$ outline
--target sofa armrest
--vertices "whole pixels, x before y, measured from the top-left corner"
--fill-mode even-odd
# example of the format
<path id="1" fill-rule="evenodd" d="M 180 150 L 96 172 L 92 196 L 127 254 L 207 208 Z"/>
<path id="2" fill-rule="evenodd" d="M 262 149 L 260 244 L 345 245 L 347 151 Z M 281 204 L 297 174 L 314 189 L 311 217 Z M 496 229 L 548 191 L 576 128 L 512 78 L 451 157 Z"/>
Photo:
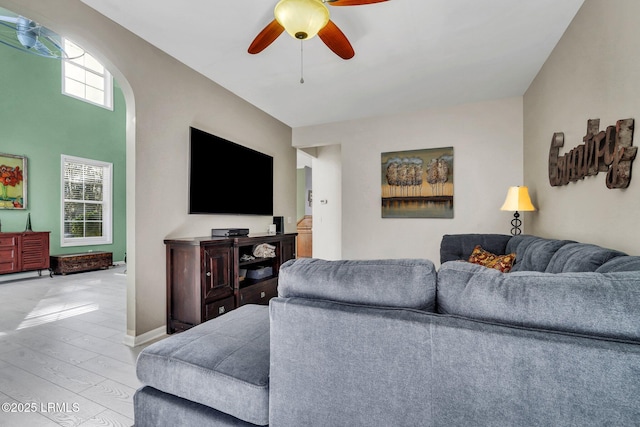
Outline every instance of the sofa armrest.
<path id="1" fill-rule="evenodd" d="M 366 260 L 349 260 L 331 261 L 307 258 L 288 261 L 281 266 L 279 274 L 278 295 L 284 298 L 296 297 L 335 301 L 362 305 L 411 308 L 433 311 L 435 307 L 436 274 L 434 265 L 430 260 L 410 259 Z"/>

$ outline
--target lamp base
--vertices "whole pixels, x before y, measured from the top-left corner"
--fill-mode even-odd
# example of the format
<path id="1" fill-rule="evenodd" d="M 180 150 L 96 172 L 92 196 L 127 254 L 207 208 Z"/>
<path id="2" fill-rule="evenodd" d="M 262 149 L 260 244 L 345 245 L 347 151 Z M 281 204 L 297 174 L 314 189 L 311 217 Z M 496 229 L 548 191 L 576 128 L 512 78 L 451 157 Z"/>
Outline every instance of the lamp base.
<path id="1" fill-rule="evenodd" d="M 514 219 L 510 221 L 512 226 L 511 231 L 511 233 L 513 236 L 522 234 L 521 233 L 520 225 L 521 226 L 523 222 L 519 219 L 520 215 L 516 210 L 514 213 Z"/>

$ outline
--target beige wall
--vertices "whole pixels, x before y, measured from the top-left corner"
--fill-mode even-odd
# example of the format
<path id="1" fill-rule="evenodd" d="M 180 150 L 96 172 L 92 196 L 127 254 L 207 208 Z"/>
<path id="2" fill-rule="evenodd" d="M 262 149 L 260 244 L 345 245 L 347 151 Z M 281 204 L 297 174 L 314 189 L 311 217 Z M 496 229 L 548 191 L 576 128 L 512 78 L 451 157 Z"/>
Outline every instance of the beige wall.
<path id="1" fill-rule="evenodd" d="M 499 211 L 510 185 L 522 185 L 522 97 L 427 110 L 405 114 L 293 129 L 293 143 L 298 147 L 335 144 L 341 145 L 341 194 L 325 195 L 329 202 L 339 196 L 342 200 L 342 224 L 341 257 L 346 258 L 428 258 L 437 263 L 439 259 L 439 246 L 443 234 L 470 232 L 509 233 L 512 214 Z M 454 176 L 455 194 L 453 219 L 395 219 L 381 218 L 381 152 L 454 146 Z M 316 251 L 315 240 L 318 232 L 315 220 L 320 196 L 316 194 L 316 173 L 314 165 L 314 256 Z M 526 227 L 529 213 L 523 215 Z"/>
<path id="2" fill-rule="evenodd" d="M 525 180 L 540 208 L 539 212 L 532 216 L 528 231 L 540 235 L 589 242 L 623 250 L 635 255 L 640 255 L 640 228 L 635 224 L 640 210 L 640 177 L 632 177 L 630 187 L 624 190 L 606 189 L 604 173 L 562 187 L 551 187 L 548 180 L 548 164 L 549 146 L 554 132 L 565 132 L 565 142 L 561 155 L 580 144 L 586 132 L 587 120 L 599 118 L 602 129 L 615 124 L 618 119 L 634 118 L 640 120 L 640 28 L 638 22 L 640 3 L 636 0 L 586 0 L 584 4 L 524 96 L 524 168 Z M 634 146 L 638 146 L 640 135 L 636 132 Z M 635 169 L 640 167 L 637 159 Z"/>
<path id="3" fill-rule="evenodd" d="M 253 232 L 264 232 L 272 217 L 187 215 L 189 126 L 193 126 L 273 156 L 275 180 L 274 214 L 295 219 L 295 186 L 296 152 L 291 146 L 291 129 L 92 10 L 78 0 L 60 0 L 53 2 L 33 0 L 0 0 L 1 6 L 35 20 L 72 39 L 103 60 L 123 88 L 127 102 L 127 157 L 128 309 L 127 332 L 131 338 L 162 328 L 165 323 L 165 250 L 163 239 L 170 237 L 208 235 L 213 227 L 248 227 Z M 294 221 L 286 224 L 286 231 L 295 231 Z M 222 183 L 212 183 L 210 196 L 215 197 L 215 188 Z"/>
<path id="4" fill-rule="evenodd" d="M 296 129 L 293 142 L 297 147 L 339 145 L 318 157 L 340 162 L 341 187 L 327 188 L 326 199 L 340 201 L 341 222 L 332 224 L 342 237 L 339 243 L 326 242 L 324 249 L 330 258 L 426 257 L 437 261 L 441 234 L 467 232 L 508 232 L 511 214 L 498 211 L 509 185 L 528 184 L 539 212 L 524 214 L 525 232 L 588 241 L 640 254 L 640 230 L 631 220 L 640 212 L 640 185 L 633 179 L 628 190 L 607 190 L 603 174 L 565 187 L 549 187 L 547 175 L 548 149 L 553 132 L 565 131 L 567 150 L 581 143 L 588 118 L 600 118 L 603 127 L 623 118 L 637 118 L 640 107 L 640 47 L 635 17 L 640 16 L 640 2 L 633 0 L 587 0 L 522 100 L 516 98 L 421 111 L 413 113 Z M 295 218 L 295 150 L 291 148 L 291 129 L 101 16 L 77 0 L 40 1 L 36 0 L 0 0 L 1 6 L 37 20 L 81 44 L 106 62 L 125 92 L 128 111 L 128 280 L 129 300 L 127 330 L 134 337 L 165 325 L 164 237 L 206 235 L 211 227 L 248 227 L 257 232 L 265 230 L 271 217 L 197 216 L 187 215 L 188 126 L 194 126 L 275 156 L 275 214 Z M 380 217 L 380 152 L 454 146 L 455 217 L 451 219 L 384 219 Z M 293 231 L 294 224 L 286 224 L 287 231 Z M 314 194 L 316 204 L 321 196 Z"/>

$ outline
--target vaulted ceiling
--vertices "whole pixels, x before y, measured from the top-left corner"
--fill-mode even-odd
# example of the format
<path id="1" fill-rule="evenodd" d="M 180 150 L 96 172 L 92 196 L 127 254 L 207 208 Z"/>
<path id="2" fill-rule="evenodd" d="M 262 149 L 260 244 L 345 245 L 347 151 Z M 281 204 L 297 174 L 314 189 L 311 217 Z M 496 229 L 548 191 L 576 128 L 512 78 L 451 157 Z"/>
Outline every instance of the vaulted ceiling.
<path id="1" fill-rule="evenodd" d="M 343 60 L 330 51 L 317 36 L 302 43 L 284 33 L 260 54 L 252 55 L 246 51 L 255 36 L 272 20 L 276 0 L 245 0 L 229 1 L 193 0 L 182 2 L 163 0 L 139 0 L 128 2 L 117 0 L 81 0 L 86 4 L 227 89 L 291 127 L 297 127 L 398 113 L 433 107 L 523 95 L 582 4 L 584 0 L 395 0 L 369 5 L 349 7 L 329 7 L 331 19 L 349 39 L 355 51 L 355 58 Z M 300 83 L 301 72 L 304 76 L 304 84 Z"/>

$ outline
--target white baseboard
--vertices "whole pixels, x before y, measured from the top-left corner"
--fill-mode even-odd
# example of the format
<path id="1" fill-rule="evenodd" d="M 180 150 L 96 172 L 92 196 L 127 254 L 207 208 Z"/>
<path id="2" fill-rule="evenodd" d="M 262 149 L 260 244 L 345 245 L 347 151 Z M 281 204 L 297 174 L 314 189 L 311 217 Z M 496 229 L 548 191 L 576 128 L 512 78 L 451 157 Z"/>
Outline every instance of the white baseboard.
<path id="1" fill-rule="evenodd" d="M 166 326 L 160 327 L 137 336 L 125 335 L 123 342 L 126 345 L 130 347 L 135 347 L 149 342 L 162 337 L 166 334 Z"/>

